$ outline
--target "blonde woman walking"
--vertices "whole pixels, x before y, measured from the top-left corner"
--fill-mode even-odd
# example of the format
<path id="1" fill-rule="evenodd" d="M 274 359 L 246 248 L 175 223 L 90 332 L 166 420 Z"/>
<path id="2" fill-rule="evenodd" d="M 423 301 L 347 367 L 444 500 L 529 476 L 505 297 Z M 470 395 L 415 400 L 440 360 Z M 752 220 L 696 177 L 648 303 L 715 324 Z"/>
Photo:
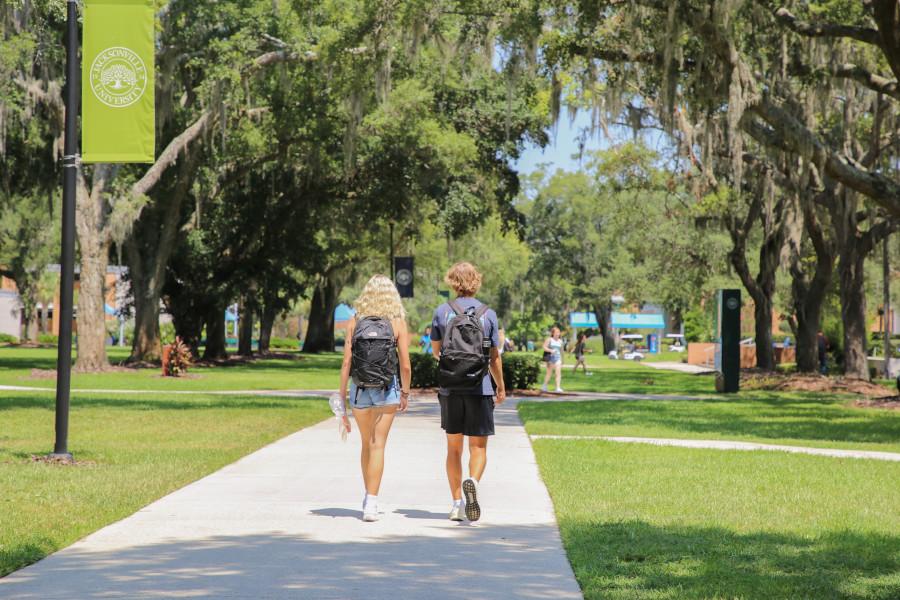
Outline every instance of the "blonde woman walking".
<path id="1" fill-rule="evenodd" d="M 354 304 L 356 314 L 348 324 L 340 381 L 340 397 L 346 403 L 348 399 L 359 430 L 362 443 L 361 466 L 365 489 L 365 495 L 362 508 L 364 521 L 376 521 L 378 517 L 378 495 L 384 469 L 384 454 L 387 438 L 396 413 L 405 411 L 408 405 L 411 377 L 409 350 L 409 335 L 405 318 L 406 314 L 397 290 L 392 281 L 384 275 L 375 275 L 367 283 Z M 350 423 L 345 411 L 343 418 L 345 427 L 350 430 Z"/>

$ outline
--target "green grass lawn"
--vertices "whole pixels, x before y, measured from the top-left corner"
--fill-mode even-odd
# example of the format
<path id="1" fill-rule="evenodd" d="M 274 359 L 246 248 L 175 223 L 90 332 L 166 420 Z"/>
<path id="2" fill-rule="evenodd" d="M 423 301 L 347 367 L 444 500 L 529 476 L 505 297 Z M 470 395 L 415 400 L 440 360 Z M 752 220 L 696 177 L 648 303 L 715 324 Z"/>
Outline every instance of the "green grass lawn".
<path id="1" fill-rule="evenodd" d="M 72 389 L 196 390 L 201 391 L 225 390 L 336 389 L 339 383 L 340 355 L 336 353 L 317 355 L 303 355 L 297 352 L 289 352 L 291 359 L 269 359 L 234 365 L 209 367 L 197 366 L 190 368 L 188 377 L 163 378 L 158 368 L 127 369 L 97 374 L 73 374 Z M 56 348 L 24 348 L 6 346 L 0 348 L 0 384 L 32 387 L 55 388 L 55 379 L 32 377 L 32 369 L 51 370 L 56 368 Z M 108 348 L 111 362 L 123 361 L 128 356 L 128 348 Z"/>
<path id="2" fill-rule="evenodd" d="M 900 593 L 900 463 L 793 455 L 774 452 L 737 452 L 658 447 L 591 441 L 535 440 L 534 445 L 543 478 L 551 492 L 565 548 L 587 599 L 659 600 L 666 599 L 897 599 Z"/>
<path id="3" fill-rule="evenodd" d="M 153 396 L 77 395 L 73 398 L 70 426 L 70 449 L 77 460 L 92 463 L 84 466 L 57 466 L 30 462 L 30 455 L 43 455 L 52 449 L 54 434 L 53 398 L 50 394 L 0 392 L 0 576 L 33 562 L 91 532 L 132 513 L 152 501 L 227 464 L 287 434 L 324 419 L 331 414 L 326 401 L 312 399 L 206 396 Z"/>
<path id="4" fill-rule="evenodd" d="M 699 400 L 651 400 L 643 401 L 525 402 L 519 405 L 519 412 L 530 434 L 626 436 L 695 439 L 737 440 L 796 445 L 900 452 L 900 412 L 886 409 L 859 408 L 849 405 L 847 397 L 800 394 L 754 392 L 731 398 L 715 397 Z"/>

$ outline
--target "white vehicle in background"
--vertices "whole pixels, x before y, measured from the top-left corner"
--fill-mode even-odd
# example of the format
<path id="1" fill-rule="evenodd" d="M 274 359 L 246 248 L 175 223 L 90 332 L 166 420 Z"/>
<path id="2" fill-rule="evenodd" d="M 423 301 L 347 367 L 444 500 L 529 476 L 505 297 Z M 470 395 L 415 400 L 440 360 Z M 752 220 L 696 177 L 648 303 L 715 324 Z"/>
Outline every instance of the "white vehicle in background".
<path id="1" fill-rule="evenodd" d="M 670 352 L 683 352 L 687 349 L 684 344 L 684 335 L 680 334 L 668 334 L 663 337 L 674 341 L 667 347 Z"/>
<path id="2" fill-rule="evenodd" d="M 622 359 L 627 360 L 640 361 L 645 357 L 643 353 L 637 351 L 636 347 L 638 341 L 643 340 L 644 336 L 640 334 L 626 334 L 619 337 L 622 340 L 627 340 L 622 352 Z"/>

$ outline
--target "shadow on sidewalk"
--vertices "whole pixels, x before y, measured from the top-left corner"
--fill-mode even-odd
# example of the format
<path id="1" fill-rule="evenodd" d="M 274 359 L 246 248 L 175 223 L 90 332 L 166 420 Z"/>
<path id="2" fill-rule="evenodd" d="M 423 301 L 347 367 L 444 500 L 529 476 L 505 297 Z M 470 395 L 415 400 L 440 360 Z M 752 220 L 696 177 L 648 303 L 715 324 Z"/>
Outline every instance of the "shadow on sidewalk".
<path id="1" fill-rule="evenodd" d="M 529 598 L 581 598 L 574 586 L 565 557 L 558 551 L 558 538 L 553 526 L 493 526 L 478 528 L 452 528 L 442 537 L 377 535 L 376 524 L 360 524 L 359 540 L 339 542 L 315 541 L 304 536 L 282 534 L 214 537 L 195 541 L 178 541 L 97 552 L 85 552 L 71 549 L 52 556 L 31 567 L 0 580 L 0 596 L 11 599 L 94 598 L 148 598 L 173 595 L 217 598 L 402 599 L 471 597 L 486 600 Z M 324 509 L 321 513 L 334 513 L 336 509 Z"/>

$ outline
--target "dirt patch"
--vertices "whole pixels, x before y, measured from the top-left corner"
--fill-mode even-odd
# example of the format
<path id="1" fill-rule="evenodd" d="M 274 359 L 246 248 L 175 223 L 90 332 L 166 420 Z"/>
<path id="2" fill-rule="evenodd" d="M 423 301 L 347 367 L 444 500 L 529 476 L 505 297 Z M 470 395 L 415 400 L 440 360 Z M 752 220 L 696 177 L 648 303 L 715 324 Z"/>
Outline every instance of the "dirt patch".
<path id="1" fill-rule="evenodd" d="M 80 461 L 59 456 L 45 455 L 30 455 L 30 462 L 46 464 L 57 466 L 93 467 L 97 466 L 97 463 L 93 461 Z"/>
<path id="2" fill-rule="evenodd" d="M 878 408 L 894 410 L 900 410 L 900 396 L 891 396 L 889 397 L 875 398 L 863 400 L 858 400 L 854 402 L 854 406 L 866 408 Z"/>
<path id="3" fill-rule="evenodd" d="M 884 386 L 862 380 L 842 377 L 831 377 L 814 374 L 794 374 L 788 375 L 770 372 L 748 371 L 741 373 L 741 388 L 749 390 L 792 391 L 809 392 L 832 393 L 846 393 L 862 395 L 872 398 L 884 397 L 890 390 Z"/>

